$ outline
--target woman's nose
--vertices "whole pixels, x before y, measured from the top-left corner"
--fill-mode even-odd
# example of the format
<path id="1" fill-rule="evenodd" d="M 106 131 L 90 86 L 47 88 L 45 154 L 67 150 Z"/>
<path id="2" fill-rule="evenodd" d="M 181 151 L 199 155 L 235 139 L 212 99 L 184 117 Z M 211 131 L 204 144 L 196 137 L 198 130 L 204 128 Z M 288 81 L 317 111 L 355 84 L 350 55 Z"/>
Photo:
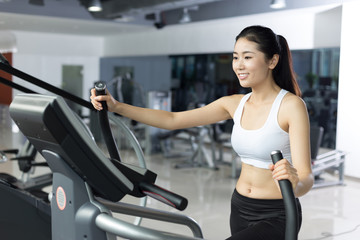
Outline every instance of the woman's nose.
<path id="1" fill-rule="evenodd" d="M 239 69 L 243 69 L 244 68 L 243 61 L 239 60 L 238 60 L 234 62 L 234 68 Z"/>

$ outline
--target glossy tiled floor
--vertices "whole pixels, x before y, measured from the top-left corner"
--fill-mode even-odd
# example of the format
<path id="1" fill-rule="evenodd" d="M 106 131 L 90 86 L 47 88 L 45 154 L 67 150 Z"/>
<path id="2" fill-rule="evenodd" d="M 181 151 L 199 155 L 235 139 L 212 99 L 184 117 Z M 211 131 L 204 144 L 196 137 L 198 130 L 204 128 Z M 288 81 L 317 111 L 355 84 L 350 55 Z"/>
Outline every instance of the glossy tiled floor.
<path id="1" fill-rule="evenodd" d="M 230 198 L 236 182 L 231 176 L 231 166 L 222 165 L 218 171 L 205 168 L 194 168 L 174 169 L 174 164 L 184 160 L 178 158 L 166 159 L 160 154 L 146 156 L 148 168 L 158 174 L 157 184 L 180 194 L 188 198 L 189 204 L 186 210 L 182 212 L 196 220 L 202 228 L 205 238 L 212 240 L 220 240 L 230 235 L 228 219 Z M 318 240 L 322 239 L 351 240 L 360 239 L 360 182 L 353 179 L 346 179 L 346 185 L 315 189 L 300 199 L 302 204 L 303 212 L 303 222 L 299 239 L 304 240 Z M 22 134 L 12 132 L 13 126 L 8 115 L 7 108 L 0 108 L 0 149 L 19 147 L 23 140 Z M 143 219 L 142 225 L 167 231 L 191 234 L 187 228 L 177 225 Z M 7 172 L 19 176 L 16 163 L 7 162 L 0 165 L 0 172 Z M 148 199 L 148 207 L 168 210 L 174 212 L 178 212 L 154 200 Z M 123 201 L 130 202 L 138 202 L 138 200 L 127 196 Z M 132 154 L 126 154 L 127 161 L 134 161 Z M 324 179 L 330 179 L 334 177 L 330 174 L 323 174 Z M 45 169 L 38 169 L 36 174 L 40 174 Z M 117 216 L 131 221 L 129 217 Z"/>

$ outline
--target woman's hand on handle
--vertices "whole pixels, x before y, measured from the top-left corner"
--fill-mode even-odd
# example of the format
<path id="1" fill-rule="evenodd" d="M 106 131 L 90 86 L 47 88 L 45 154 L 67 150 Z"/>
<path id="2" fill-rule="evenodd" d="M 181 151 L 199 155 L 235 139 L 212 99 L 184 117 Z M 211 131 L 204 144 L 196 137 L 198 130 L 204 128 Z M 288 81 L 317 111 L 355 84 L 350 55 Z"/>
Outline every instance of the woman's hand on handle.
<path id="1" fill-rule="evenodd" d="M 96 92 L 94 87 L 92 90 L 91 88 L 91 97 L 90 95 L 91 102 L 94 108 L 99 111 L 103 109 L 101 102 L 105 100 L 108 108 L 108 111 L 113 112 L 115 111 L 115 107 L 119 102 L 114 99 L 110 93 L 106 90 L 106 95 L 96 96 Z"/>
<path id="2" fill-rule="evenodd" d="M 272 164 L 269 167 L 269 168 L 272 172 L 273 178 L 277 183 L 277 184 L 279 188 L 278 181 L 281 180 L 286 179 L 290 181 L 294 190 L 295 190 L 299 182 L 299 176 L 298 176 L 296 168 L 295 168 L 285 159 L 283 159 L 279 161 L 275 164 L 276 165 Z"/>

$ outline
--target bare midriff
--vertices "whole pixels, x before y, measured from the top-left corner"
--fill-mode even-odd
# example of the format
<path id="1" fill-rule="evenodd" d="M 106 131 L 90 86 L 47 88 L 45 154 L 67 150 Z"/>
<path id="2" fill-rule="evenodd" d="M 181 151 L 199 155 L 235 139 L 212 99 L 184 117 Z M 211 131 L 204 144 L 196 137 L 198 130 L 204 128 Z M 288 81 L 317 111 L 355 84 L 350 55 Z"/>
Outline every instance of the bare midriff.
<path id="1" fill-rule="evenodd" d="M 281 193 L 279 189 L 272 176 L 272 172 L 268 169 L 264 169 L 256 167 L 243 163 L 242 162 L 242 167 L 240 176 L 236 185 L 236 190 L 242 195 L 250 198 L 259 199 L 281 199 L 282 197 Z"/>

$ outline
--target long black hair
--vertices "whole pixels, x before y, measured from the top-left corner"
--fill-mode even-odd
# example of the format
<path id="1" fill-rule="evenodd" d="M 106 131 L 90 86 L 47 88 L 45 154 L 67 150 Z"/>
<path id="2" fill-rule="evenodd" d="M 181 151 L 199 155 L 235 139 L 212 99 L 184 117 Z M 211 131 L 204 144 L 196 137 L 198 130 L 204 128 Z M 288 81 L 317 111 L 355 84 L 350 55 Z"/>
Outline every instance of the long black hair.
<path id="1" fill-rule="evenodd" d="M 301 96 L 301 92 L 299 86 L 297 82 L 295 73 L 293 69 L 292 58 L 286 39 L 282 35 L 277 35 L 269 28 L 262 26 L 257 25 L 255 26 L 250 26 L 242 30 L 239 35 L 236 36 L 236 41 L 240 38 L 244 38 L 250 41 L 257 43 L 258 47 L 258 50 L 264 53 L 266 58 L 269 60 L 276 54 L 280 55 L 279 56 L 279 61 L 272 73 L 276 84 L 280 87 L 298 96 Z"/>

